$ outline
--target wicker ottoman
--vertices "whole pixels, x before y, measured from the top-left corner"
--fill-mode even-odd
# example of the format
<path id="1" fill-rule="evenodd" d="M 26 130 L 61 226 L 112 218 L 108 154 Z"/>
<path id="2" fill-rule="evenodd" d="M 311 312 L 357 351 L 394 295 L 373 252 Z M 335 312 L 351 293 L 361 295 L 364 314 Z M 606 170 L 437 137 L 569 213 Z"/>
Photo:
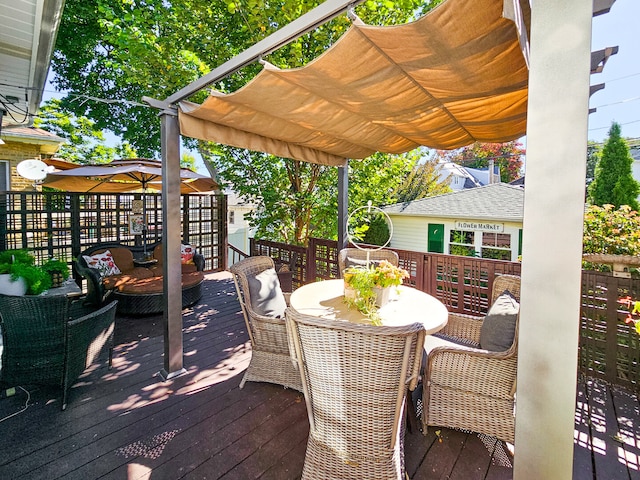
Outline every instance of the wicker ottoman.
<path id="1" fill-rule="evenodd" d="M 146 315 L 158 313 L 163 311 L 163 277 L 152 277 L 150 278 L 138 279 L 122 283 L 111 293 L 111 298 L 118 300 L 117 312 L 126 315 Z M 182 308 L 190 306 L 196 303 L 202 296 L 202 284 L 205 277 L 201 271 L 182 273 Z"/>

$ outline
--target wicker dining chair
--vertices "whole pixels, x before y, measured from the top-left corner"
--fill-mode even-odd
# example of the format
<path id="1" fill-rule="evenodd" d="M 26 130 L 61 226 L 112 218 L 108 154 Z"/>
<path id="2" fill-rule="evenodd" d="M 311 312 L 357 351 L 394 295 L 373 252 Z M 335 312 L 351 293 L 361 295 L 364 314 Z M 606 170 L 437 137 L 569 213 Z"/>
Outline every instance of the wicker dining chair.
<path id="1" fill-rule="evenodd" d="M 405 413 L 408 390 L 416 388 L 420 368 L 425 331 L 421 323 L 392 327 L 382 327 L 337 320 L 330 320 L 301 314 L 289 306 L 285 313 L 291 344 L 290 349 L 301 372 L 310 428 L 306 454 L 302 476 L 303 480 L 358 479 L 367 480 L 405 480 L 404 449 Z"/>
<path id="2" fill-rule="evenodd" d="M 108 350 L 108 364 L 111 368 L 116 306 L 116 300 L 101 308 L 84 306 L 78 301 L 72 305 L 65 295 L 47 296 L 12 296 L 0 294 L 0 326 L 2 333 L 3 347 L 0 374 L 0 382 L 11 386 L 35 384 L 40 385 L 54 385 L 62 388 L 62 398 L 61 407 L 64 411 L 67 404 L 69 389 L 86 369 L 94 364 L 104 350 Z"/>
<path id="3" fill-rule="evenodd" d="M 394 250 L 382 249 L 378 250 L 370 249 L 364 250 L 357 248 L 350 247 L 341 249 L 338 255 L 338 260 L 339 274 L 342 279 L 344 269 L 350 266 L 359 265 L 365 266 L 368 259 L 371 262 L 378 262 L 382 260 L 386 260 L 395 266 L 398 266 L 399 262 L 398 254 Z"/>
<path id="4" fill-rule="evenodd" d="M 514 443 L 515 427 L 515 394 L 517 363 L 518 321 L 516 316 L 514 341 L 506 351 L 491 351 L 479 347 L 484 317 L 450 313 L 447 325 L 435 336 L 426 339 L 427 360 L 423 377 L 423 408 L 422 421 L 425 435 L 428 426 L 434 426 L 463 429 L 492 436 L 509 443 Z M 520 297 L 520 277 L 509 275 L 500 275 L 495 278 L 492 290 L 491 305 L 506 289 L 518 301 Z"/>
<path id="5" fill-rule="evenodd" d="M 274 383 L 297 390 L 302 391 L 300 375 L 292 363 L 289 350 L 286 327 L 284 317 L 284 309 L 288 303 L 288 295 L 283 294 L 280 288 L 273 259 L 267 256 L 252 256 L 233 264 L 229 269 L 233 275 L 238 297 L 246 324 L 252 348 L 252 356 L 248 367 L 240 383 L 241 389 L 247 381 Z M 276 312 L 277 316 L 265 315 L 260 309 L 258 294 L 274 299 L 280 296 L 284 298 L 282 312 Z M 264 287 L 259 293 L 254 285 L 262 280 Z"/>

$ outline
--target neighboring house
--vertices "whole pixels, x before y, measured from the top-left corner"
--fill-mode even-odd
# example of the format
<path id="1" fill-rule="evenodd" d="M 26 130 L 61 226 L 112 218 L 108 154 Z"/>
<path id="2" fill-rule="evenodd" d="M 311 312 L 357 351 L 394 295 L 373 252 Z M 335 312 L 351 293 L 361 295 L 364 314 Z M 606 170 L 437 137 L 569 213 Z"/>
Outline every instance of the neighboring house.
<path id="1" fill-rule="evenodd" d="M 524 194 L 523 188 L 501 183 L 489 185 L 383 207 L 383 211 L 388 214 L 393 224 L 393 236 L 391 240 L 390 247 L 399 249 L 426 252 L 479 256 L 487 258 L 516 261 L 521 253 Z"/>
<path id="2" fill-rule="evenodd" d="M 21 161 L 29 159 L 45 160 L 53 156 L 67 140 L 39 128 L 22 126 L 9 126 L 2 129 L 2 138 L 4 142 L 0 147 L 0 191 L 7 191 L 34 190 L 34 182 L 19 175 L 16 168 Z"/>
<path id="3" fill-rule="evenodd" d="M 495 166 L 493 172 L 493 176 L 490 175 L 489 169 L 476 169 L 464 167 L 453 162 L 441 161 L 438 163 L 440 182 L 450 178 L 450 188 L 455 191 L 487 185 L 491 183 L 498 183 L 500 180 L 499 166 Z"/>
<path id="4" fill-rule="evenodd" d="M 249 203 L 232 191 L 226 192 L 227 198 L 228 224 L 228 243 L 243 252 L 249 254 L 250 252 L 250 240 L 254 235 L 254 230 L 249 224 L 245 217 L 249 213 L 255 208 L 253 204 Z M 232 259 L 233 257 L 230 253 L 228 258 Z"/>

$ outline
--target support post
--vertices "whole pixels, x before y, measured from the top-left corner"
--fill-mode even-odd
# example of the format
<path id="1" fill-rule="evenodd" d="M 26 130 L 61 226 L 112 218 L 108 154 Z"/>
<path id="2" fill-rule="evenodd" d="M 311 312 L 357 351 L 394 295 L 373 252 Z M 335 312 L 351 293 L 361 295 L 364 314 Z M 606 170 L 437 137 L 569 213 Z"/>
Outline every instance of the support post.
<path id="1" fill-rule="evenodd" d="M 337 245 L 339 250 L 347 247 L 348 242 L 347 231 L 348 207 L 348 159 L 346 165 L 338 168 L 338 241 Z"/>
<path id="2" fill-rule="evenodd" d="M 592 2 L 581 0 L 536 0 L 532 8 L 527 140 L 526 179 L 523 232 L 521 305 L 520 314 L 514 470 L 514 479 L 566 479 L 573 477 L 574 426 L 581 282 L 581 264 L 587 143 Z"/>
<path id="3" fill-rule="evenodd" d="M 164 342 L 164 369 L 160 373 L 165 380 L 172 378 L 185 372 L 183 365 L 182 303 L 181 268 L 180 254 L 181 240 L 180 215 L 180 137 L 177 110 L 173 109 L 165 109 L 160 114 L 161 119 L 162 185 L 163 227 L 162 235 L 163 255 L 163 286 L 164 290 L 163 307 Z"/>

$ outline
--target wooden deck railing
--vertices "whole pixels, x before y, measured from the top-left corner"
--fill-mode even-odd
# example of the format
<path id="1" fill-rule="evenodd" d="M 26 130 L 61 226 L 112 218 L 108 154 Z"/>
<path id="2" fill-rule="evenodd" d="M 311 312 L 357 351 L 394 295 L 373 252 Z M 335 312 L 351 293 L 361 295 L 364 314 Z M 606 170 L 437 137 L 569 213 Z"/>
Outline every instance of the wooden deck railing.
<path id="1" fill-rule="evenodd" d="M 624 320 L 629 311 L 617 300 L 629 296 L 640 301 L 640 279 L 615 277 L 610 273 L 583 271 L 582 280 L 582 306 L 580 314 L 580 330 L 579 367 L 580 373 L 622 386 L 630 390 L 640 393 L 640 335 L 636 333 L 633 324 L 626 324 Z M 481 315 L 486 313 L 494 277 L 499 274 L 509 274 L 520 275 L 520 263 L 477 258 L 407 251 L 394 249 L 399 255 L 400 265 L 410 272 L 409 284 L 440 299 L 451 312 Z M 285 263 L 290 262 L 293 254 L 297 254 L 293 280 L 294 288 L 309 282 L 338 277 L 337 242 L 328 240 L 311 239 L 307 248 L 268 241 L 256 240 L 251 243 L 251 255 L 268 255 Z"/>

